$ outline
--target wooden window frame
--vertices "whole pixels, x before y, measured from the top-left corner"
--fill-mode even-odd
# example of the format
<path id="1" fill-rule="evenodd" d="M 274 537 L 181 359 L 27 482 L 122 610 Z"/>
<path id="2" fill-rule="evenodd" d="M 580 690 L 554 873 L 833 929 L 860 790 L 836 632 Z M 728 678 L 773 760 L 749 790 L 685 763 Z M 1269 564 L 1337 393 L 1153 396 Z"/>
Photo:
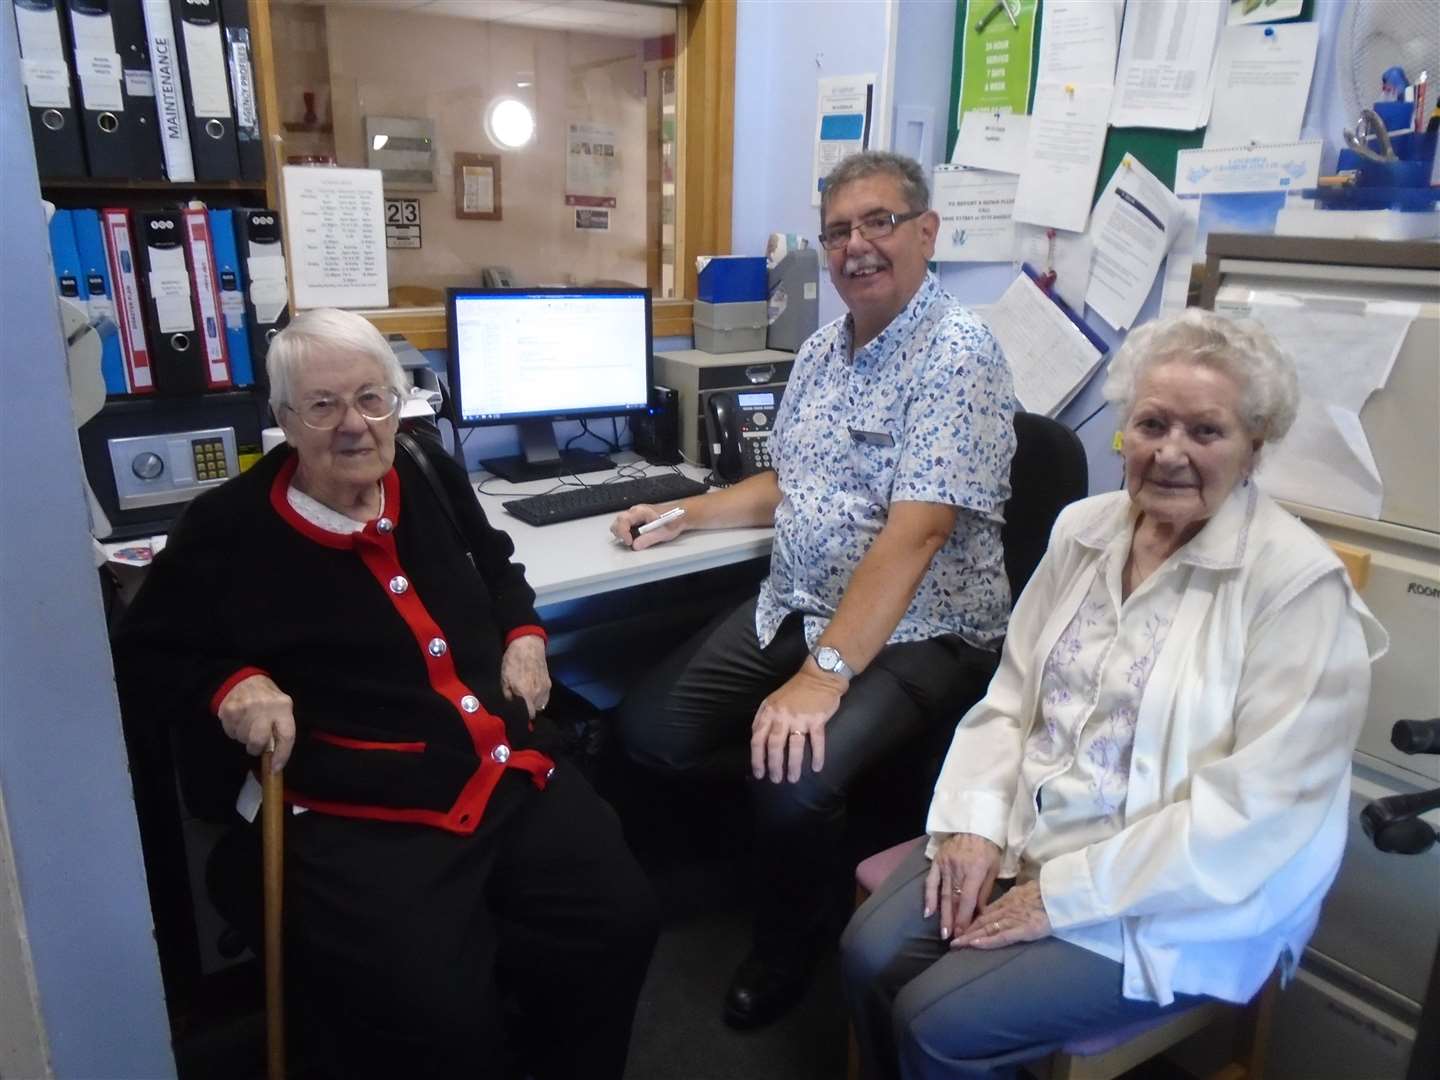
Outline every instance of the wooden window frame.
<path id="1" fill-rule="evenodd" d="M 692 335 L 692 306 L 696 288 L 695 255 L 730 253 L 733 180 L 733 138 L 736 0 L 689 0 L 677 10 L 676 89 L 678 110 L 683 119 L 676 142 L 681 169 L 678 178 L 676 236 L 677 281 L 681 282 L 683 299 L 655 300 L 652 306 L 652 332 L 655 338 Z M 400 333 L 418 349 L 446 348 L 447 336 L 443 306 L 360 311 L 385 334 Z M 261 121 L 266 132 L 280 131 L 279 105 L 270 28 L 269 0 L 249 0 L 257 57 Z M 283 147 L 279 139 L 271 139 L 266 174 L 267 204 L 279 208 Z"/>

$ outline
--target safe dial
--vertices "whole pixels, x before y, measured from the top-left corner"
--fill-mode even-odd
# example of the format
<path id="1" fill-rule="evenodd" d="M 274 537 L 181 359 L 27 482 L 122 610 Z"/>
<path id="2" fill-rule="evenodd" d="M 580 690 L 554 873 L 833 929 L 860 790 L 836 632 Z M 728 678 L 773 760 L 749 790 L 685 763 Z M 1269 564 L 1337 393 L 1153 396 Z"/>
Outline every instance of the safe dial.
<path id="1" fill-rule="evenodd" d="M 137 477 L 143 480 L 153 480 L 159 477 L 164 470 L 164 460 L 157 454 L 150 451 L 139 453 L 132 461 L 132 470 Z"/>

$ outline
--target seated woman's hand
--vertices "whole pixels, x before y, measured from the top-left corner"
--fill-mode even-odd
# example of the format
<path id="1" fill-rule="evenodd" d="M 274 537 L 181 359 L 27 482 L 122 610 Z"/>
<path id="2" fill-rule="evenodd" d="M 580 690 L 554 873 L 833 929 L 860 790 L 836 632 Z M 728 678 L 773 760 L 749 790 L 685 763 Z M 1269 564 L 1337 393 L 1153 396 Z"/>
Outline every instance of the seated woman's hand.
<path id="1" fill-rule="evenodd" d="M 675 539 L 684 529 L 684 516 L 642 536 L 632 536 L 632 529 L 655 520 L 664 511 L 650 504 L 638 504 L 618 514 L 609 526 L 613 537 L 626 546 L 638 551 L 657 544 Z"/>
<path id="2" fill-rule="evenodd" d="M 278 772 L 289 759 L 295 740 L 295 725 L 292 700 L 266 674 L 255 674 L 241 681 L 232 688 L 220 704 L 218 714 L 223 729 L 229 737 L 245 745 L 249 755 L 259 756 L 270 746 L 273 738 L 272 771 Z"/>
<path id="3" fill-rule="evenodd" d="M 928 918 L 932 912 L 939 911 L 941 939 L 949 939 L 953 931 L 957 935 L 969 928 L 976 912 L 987 902 L 994 885 L 1003 853 L 997 844 L 976 834 L 956 833 L 947 838 L 936 852 L 925 882 L 924 914 Z"/>
<path id="4" fill-rule="evenodd" d="M 508 700 L 518 697 L 524 701 L 531 720 L 547 706 L 550 694 L 551 684 L 545 652 L 545 640 L 537 635 L 527 634 L 514 639 L 506 648 L 502 658 L 500 675 L 503 693 Z"/>
<path id="5" fill-rule="evenodd" d="M 1006 894 L 993 903 L 985 905 L 968 930 L 954 938 L 952 945 L 956 947 L 997 948 L 1021 942 L 1034 941 L 1050 935 L 1051 927 L 1044 905 L 1039 881 L 1036 879 L 1010 889 Z"/>

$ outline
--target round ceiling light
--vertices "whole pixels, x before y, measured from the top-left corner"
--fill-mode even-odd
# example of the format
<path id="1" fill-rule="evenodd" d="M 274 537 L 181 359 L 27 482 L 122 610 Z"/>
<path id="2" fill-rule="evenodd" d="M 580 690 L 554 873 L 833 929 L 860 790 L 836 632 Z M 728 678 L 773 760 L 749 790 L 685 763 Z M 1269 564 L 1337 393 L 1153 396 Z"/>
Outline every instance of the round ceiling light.
<path id="1" fill-rule="evenodd" d="M 534 114 L 526 104 L 514 98 L 504 97 L 494 101 L 488 108 L 485 121 L 488 135 L 498 145 L 507 149 L 516 149 L 527 145 L 534 137 L 535 123 Z"/>

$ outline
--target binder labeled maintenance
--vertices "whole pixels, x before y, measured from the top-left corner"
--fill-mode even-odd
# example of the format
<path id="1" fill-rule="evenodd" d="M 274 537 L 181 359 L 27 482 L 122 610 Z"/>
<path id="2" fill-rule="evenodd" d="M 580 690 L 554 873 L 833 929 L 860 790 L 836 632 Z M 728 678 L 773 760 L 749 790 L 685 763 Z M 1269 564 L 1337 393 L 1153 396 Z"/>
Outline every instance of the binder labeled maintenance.
<path id="1" fill-rule="evenodd" d="M 240 167 L 228 81 L 219 0 L 171 0 L 173 21 L 179 32 L 179 44 L 195 177 L 199 182 L 239 179 Z"/>
<path id="2" fill-rule="evenodd" d="M 82 136 L 73 98 L 60 10 L 55 0 L 13 0 L 21 61 L 22 79 L 25 87 L 38 170 L 42 178 L 79 178 L 87 175 Z"/>
<path id="3" fill-rule="evenodd" d="M 200 336 L 197 330 L 197 316 L 190 272 L 187 262 L 183 218 L 178 211 L 139 211 L 135 213 L 137 265 L 145 299 L 145 321 L 151 352 L 151 363 L 157 392 L 169 395 L 200 393 L 207 389 L 207 375 Z"/>
<path id="4" fill-rule="evenodd" d="M 242 179 L 264 181 L 264 151 L 258 112 L 255 77 L 247 0 L 220 0 L 226 55 L 229 70 L 231 95 L 235 111 L 235 131 Z"/>
<path id="5" fill-rule="evenodd" d="M 130 170 L 126 175 L 135 179 L 159 180 L 166 177 L 156 102 L 155 85 L 142 6 L 134 0 L 69 0 L 73 20 L 80 3 L 108 3 L 111 29 L 122 70 L 121 90 L 124 103 L 123 126 L 126 130 Z"/>
<path id="6" fill-rule="evenodd" d="M 155 94 L 155 104 L 166 179 L 172 182 L 193 182 L 196 177 L 190 145 L 190 128 L 182 76 L 179 49 L 172 20 L 169 0 L 143 0 L 143 12 Z"/>
<path id="7" fill-rule="evenodd" d="M 101 211 L 102 225 L 119 329 L 127 382 L 131 392 L 139 394 L 153 393 L 155 389 L 145 328 L 144 308 L 145 304 L 141 291 L 129 211 L 121 208 L 106 208 Z"/>
<path id="8" fill-rule="evenodd" d="M 81 291 L 91 323 L 96 329 L 102 344 L 101 372 L 107 395 L 128 393 L 129 388 L 109 266 L 100 213 L 92 209 L 75 209 L 71 213 L 81 273 Z"/>
<path id="9" fill-rule="evenodd" d="M 264 380 L 265 363 L 270 341 L 289 321 L 288 304 L 288 283 L 278 211 L 241 209 L 234 212 L 237 255 L 245 276 L 246 315 L 249 326 L 252 366 L 262 385 L 268 385 Z"/>

